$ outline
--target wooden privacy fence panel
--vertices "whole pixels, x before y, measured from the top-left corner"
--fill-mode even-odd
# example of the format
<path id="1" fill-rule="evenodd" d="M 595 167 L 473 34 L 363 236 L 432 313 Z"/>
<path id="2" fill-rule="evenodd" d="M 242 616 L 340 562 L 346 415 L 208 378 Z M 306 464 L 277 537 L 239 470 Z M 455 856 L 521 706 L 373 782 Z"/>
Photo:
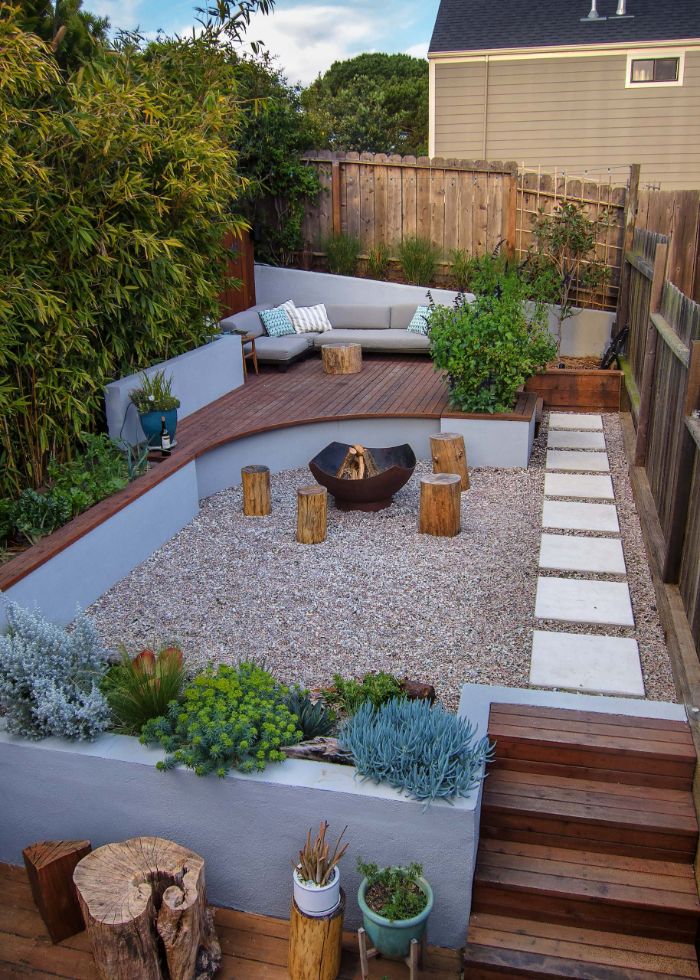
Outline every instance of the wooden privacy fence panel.
<path id="1" fill-rule="evenodd" d="M 685 297 L 668 281 L 664 287 L 659 312 L 651 312 L 651 322 L 656 332 L 656 343 L 650 389 L 642 392 L 642 412 L 648 405 L 648 430 L 645 465 L 666 547 L 663 565 L 663 577 L 665 582 L 677 582 L 686 540 L 686 531 L 695 447 L 685 420 L 700 406 L 700 307 Z"/>
<path id="2" fill-rule="evenodd" d="M 594 294 L 582 293 L 574 296 L 574 301 L 588 307 L 616 309 L 620 288 L 625 232 L 625 210 L 627 198 L 627 185 L 616 184 L 611 178 L 606 182 L 596 182 L 563 172 L 545 173 L 523 169 L 518 173 L 516 203 L 516 255 L 522 260 L 535 245 L 532 229 L 535 221 L 541 212 L 551 214 L 559 203 L 568 202 L 582 205 L 588 217 L 597 222 L 596 237 L 596 258 L 610 267 L 610 276 L 604 288 Z"/>
<path id="3" fill-rule="evenodd" d="M 697 651 L 700 656 L 700 419 L 686 419 L 686 426 L 694 444 L 692 473 L 686 531 L 680 565 L 679 588 Z"/>
<path id="4" fill-rule="evenodd" d="M 240 238 L 234 237 L 232 233 L 228 233 L 224 240 L 225 247 L 229 249 L 230 254 L 226 271 L 227 275 L 240 280 L 241 285 L 237 287 L 231 286 L 224 290 L 219 299 L 221 310 L 221 319 L 247 309 L 256 303 L 254 273 L 254 263 L 253 244 L 249 232 L 244 232 Z"/>
<path id="5" fill-rule="evenodd" d="M 627 304 L 627 325 L 629 329 L 627 352 L 633 380 L 639 392 L 642 388 L 645 358 L 647 351 L 647 340 L 650 335 L 650 315 L 652 311 L 652 286 L 658 246 L 663 245 L 665 257 L 669 238 L 659 234 L 648 232 L 642 229 L 635 229 L 633 238 L 632 251 L 626 255 L 625 259 L 629 266 L 627 285 L 629 292 Z M 657 272 L 658 282 L 663 283 L 664 268 Z"/>
<path id="6" fill-rule="evenodd" d="M 379 242 L 388 246 L 391 257 L 396 259 L 396 245 L 412 235 L 430 239 L 440 252 L 443 275 L 449 273 L 450 253 L 457 248 L 473 256 L 491 254 L 500 244 L 522 260 L 533 243 L 532 225 L 540 210 L 550 214 L 561 200 L 581 203 L 591 218 L 606 219 L 598 228 L 597 257 L 611 265 L 610 283 L 597 295 L 576 297 L 587 305 L 615 309 L 619 291 L 621 259 L 624 245 L 626 187 L 574 178 L 563 174 L 519 173 L 516 162 L 490 162 L 364 153 L 326 154 L 314 151 L 304 158 L 316 171 L 322 188 L 316 200 L 308 204 L 303 225 L 304 242 L 311 251 L 323 255 L 325 241 L 333 234 L 342 232 L 360 239 L 363 257 Z"/>
<path id="7" fill-rule="evenodd" d="M 696 302 L 700 302 L 700 191 L 647 191 L 640 191 L 636 221 L 637 228 L 642 228 L 669 236 L 671 240 L 668 268 L 668 279 L 686 295 Z"/>

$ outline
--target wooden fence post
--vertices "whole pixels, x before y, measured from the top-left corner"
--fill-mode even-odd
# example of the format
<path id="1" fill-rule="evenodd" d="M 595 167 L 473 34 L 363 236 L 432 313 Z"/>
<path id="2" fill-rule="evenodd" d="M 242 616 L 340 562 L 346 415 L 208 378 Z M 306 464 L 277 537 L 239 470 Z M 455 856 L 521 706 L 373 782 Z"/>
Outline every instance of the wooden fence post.
<path id="1" fill-rule="evenodd" d="M 626 326 L 628 314 L 629 302 L 630 274 L 629 267 L 626 261 L 626 254 L 631 250 L 633 241 L 639 197 L 640 164 L 632 164 L 630 168 L 630 178 L 625 207 L 625 232 L 621 257 L 620 280 L 616 318 L 616 328 L 617 334 Z"/>
<path id="2" fill-rule="evenodd" d="M 340 162 L 333 158 L 331 166 L 332 215 L 332 226 L 334 235 L 339 235 L 342 231 L 341 202 Z"/>
<path id="3" fill-rule="evenodd" d="M 512 258 L 516 255 L 517 202 L 517 170 L 513 174 L 504 176 L 503 199 L 503 221 L 502 236 L 505 241 L 505 253 Z"/>
<path id="4" fill-rule="evenodd" d="M 635 452 L 635 465 L 643 466 L 646 459 L 649 417 L 651 406 L 658 334 L 650 315 L 659 311 L 667 267 L 668 247 L 667 243 L 657 243 L 655 252 L 654 267 L 650 296 L 649 309 L 647 313 L 647 332 L 640 390 L 640 401 Z"/>

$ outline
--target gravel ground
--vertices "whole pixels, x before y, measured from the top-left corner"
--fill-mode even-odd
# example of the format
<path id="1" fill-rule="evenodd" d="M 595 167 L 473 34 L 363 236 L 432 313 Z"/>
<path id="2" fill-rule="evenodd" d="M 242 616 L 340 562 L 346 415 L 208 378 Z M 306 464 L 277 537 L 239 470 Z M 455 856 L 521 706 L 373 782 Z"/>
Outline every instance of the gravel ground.
<path id="1" fill-rule="evenodd" d="M 90 607 L 108 647 L 123 641 L 129 648 L 170 640 L 181 642 L 190 667 L 255 658 L 285 680 L 315 687 L 330 682 L 335 671 L 351 676 L 380 669 L 434 684 L 445 705 L 456 709 L 461 683 L 472 682 L 527 687 L 534 611 L 543 492 L 546 427 L 544 423 L 528 471 L 485 469 L 471 471 L 471 489 L 462 496 L 462 534 L 450 540 L 417 534 L 419 479 L 429 468 L 422 462 L 391 508 L 374 514 L 345 513 L 329 508 L 328 540 L 312 547 L 295 542 L 296 488 L 312 482 L 306 468 L 272 476 L 273 516 L 248 519 L 242 516 L 240 486 L 205 500 L 196 519 Z M 604 420 L 609 454 L 620 505 L 619 512 L 648 698 L 675 699 L 669 664 L 657 616 L 637 519 L 624 469 L 621 431 L 615 415 Z"/>

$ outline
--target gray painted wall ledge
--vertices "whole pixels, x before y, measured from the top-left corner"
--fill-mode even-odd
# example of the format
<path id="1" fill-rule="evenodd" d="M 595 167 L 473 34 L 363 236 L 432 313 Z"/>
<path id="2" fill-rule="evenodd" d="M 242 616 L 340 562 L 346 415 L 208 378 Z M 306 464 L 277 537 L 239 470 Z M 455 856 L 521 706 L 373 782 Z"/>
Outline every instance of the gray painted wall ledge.
<path id="1" fill-rule="evenodd" d="M 269 765 L 263 773 L 247 775 L 231 771 L 225 778 L 199 777 L 184 768 L 161 774 L 153 766 L 164 754 L 127 736 L 105 735 L 91 743 L 72 743 L 58 738 L 32 742 L 0 732 L 0 779 L 5 801 L 0 818 L 0 860 L 20 864 L 22 847 L 38 839 L 90 839 L 93 847 L 139 835 L 160 835 L 191 848 L 205 857 L 209 899 L 215 904 L 287 919 L 291 900 L 291 859 L 302 844 L 308 829 L 327 819 L 334 834 L 347 825 L 350 848 L 340 868 L 347 897 L 346 928 L 356 928 L 362 922 L 355 898 L 360 879 L 354 868 L 357 856 L 383 864 L 421 862 L 435 892 L 435 906 L 428 925 L 430 942 L 460 948 L 466 934 L 478 837 L 480 790 L 452 805 L 440 801 L 427 809 L 386 786 L 356 780 L 353 768 L 298 760 Z"/>

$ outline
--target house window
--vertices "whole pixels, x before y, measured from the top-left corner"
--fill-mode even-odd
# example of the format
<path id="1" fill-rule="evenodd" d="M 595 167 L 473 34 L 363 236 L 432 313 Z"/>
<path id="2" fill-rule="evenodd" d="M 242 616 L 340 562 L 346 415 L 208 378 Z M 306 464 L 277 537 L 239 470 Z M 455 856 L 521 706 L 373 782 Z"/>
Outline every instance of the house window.
<path id="1" fill-rule="evenodd" d="M 633 59 L 631 65 L 631 73 L 630 80 L 633 84 L 678 82 L 679 76 L 679 58 L 654 58 L 652 59 Z"/>
<path id="2" fill-rule="evenodd" d="M 651 50 L 647 49 L 628 53 L 627 64 L 626 87 L 631 88 L 642 88 L 646 86 L 679 86 L 683 85 L 684 63 L 684 52 L 675 51 L 671 49 Z"/>

